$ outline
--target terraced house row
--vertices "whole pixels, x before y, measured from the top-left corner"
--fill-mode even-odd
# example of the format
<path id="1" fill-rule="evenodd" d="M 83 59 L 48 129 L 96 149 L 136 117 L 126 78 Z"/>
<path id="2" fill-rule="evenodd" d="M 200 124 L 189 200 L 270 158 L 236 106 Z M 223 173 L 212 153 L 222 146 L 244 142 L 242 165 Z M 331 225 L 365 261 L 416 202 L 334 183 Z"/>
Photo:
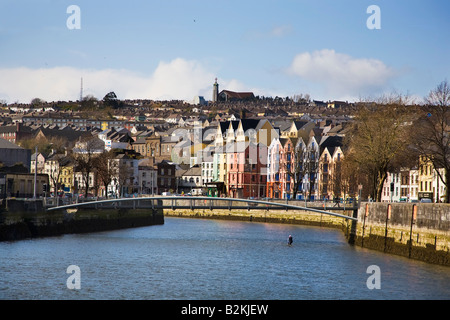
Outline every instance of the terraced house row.
<path id="1" fill-rule="evenodd" d="M 218 126 L 214 144 L 215 148 L 213 165 L 215 170 L 213 183 L 216 183 L 218 189 L 229 197 L 252 198 L 290 198 L 314 200 L 325 197 L 331 200 L 337 191 L 332 187 L 336 169 L 343 157 L 342 142 L 344 132 L 340 126 L 327 134 L 329 130 L 337 127 L 329 124 L 322 126 L 309 121 L 289 121 L 289 123 L 264 120 L 243 119 L 235 121 L 221 122 Z"/>
<path id="2" fill-rule="evenodd" d="M 216 188 L 215 194 L 244 198 L 267 198 L 313 200 L 334 200 L 358 197 L 362 185 L 358 185 L 354 179 L 357 170 L 345 168 L 343 162 L 345 158 L 346 150 L 343 142 L 348 122 L 339 123 L 303 121 L 277 121 L 245 119 L 242 120 L 219 122 L 213 148 L 207 152 L 213 156 L 211 161 L 205 153 L 199 162 L 212 161 L 213 173 L 213 180 L 203 186 L 208 188 L 209 193 Z M 389 172 L 383 188 L 384 192 L 381 201 L 409 202 L 422 201 L 440 202 L 445 194 L 445 185 L 440 181 L 439 176 L 445 176 L 443 167 L 435 170 L 430 162 L 421 156 L 414 168 L 402 167 L 394 172 Z"/>

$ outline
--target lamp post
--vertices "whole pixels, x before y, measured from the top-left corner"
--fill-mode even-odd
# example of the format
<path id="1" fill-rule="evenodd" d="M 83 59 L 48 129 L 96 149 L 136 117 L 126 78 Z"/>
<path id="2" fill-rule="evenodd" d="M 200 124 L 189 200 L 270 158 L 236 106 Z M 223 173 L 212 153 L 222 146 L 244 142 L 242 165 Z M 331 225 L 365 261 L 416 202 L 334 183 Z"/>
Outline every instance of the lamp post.
<path id="1" fill-rule="evenodd" d="M 36 199 L 36 193 L 37 185 L 36 187 L 37 181 L 37 154 L 38 148 L 39 147 L 35 146 L 35 162 L 34 179 L 34 184 L 33 199 Z"/>

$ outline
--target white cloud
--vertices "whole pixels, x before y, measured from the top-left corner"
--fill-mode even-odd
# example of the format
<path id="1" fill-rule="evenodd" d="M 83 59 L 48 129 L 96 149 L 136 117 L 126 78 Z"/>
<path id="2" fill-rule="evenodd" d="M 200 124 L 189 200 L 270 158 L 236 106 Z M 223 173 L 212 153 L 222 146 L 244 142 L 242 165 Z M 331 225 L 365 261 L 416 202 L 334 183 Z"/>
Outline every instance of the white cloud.
<path id="1" fill-rule="evenodd" d="M 70 100 L 74 101 L 79 99 L 81 78 L 83 78 L 83 96 L 92 95 L 101 100 L 109 91 L 114 91 L 120 99 L 141 99 L 168 100 L 173 99 L 190 100 L 197 95 L 203 95 L 207 101 L 211 99 L 214 80 L 216 75 L 200 62 L 178 58 L 168 62 L 160 62 L 152 74 L 146 75 L 124 69 L 105 69 L 101 70 L 79 69 L 72 67 L 58 67 L 43 69 L 18 68 L 0 69 L 0 100 L 5 100 L 9 103 L 17 102 L 28 103 L 34 98 L 40 98 L 47 101 Z M 246 90 L 244 85 L 235 80 L 220 79 L 220 89 L 238 90 Z"/>
<path id="2" fill-rule="evenodd" d="M 270 32 L 270 35 L 274 37 L 282 37 L 292 32 L 292 27 L 288 25 L 283 25 L 281 26 L 277 26 L 273 28 Z"/>
<path id="3" fill-rule="evenodd" d="M 293 30 L 292 26 L 288 25 L 277 25 L 279 26 L 274 26 L 270 29 L 259 30 L 252 30 L 248 31 L 245 35 L 245 40 L 258 41 L 263 41 L 271 39 L 282 38 L 290 34 Z"/>
<path id="4" fill-rule="evenodd" d="M 294 57 L 291 65 L 288 70 L 289 73 L 299 76 L 303 79 L 321 85 L 325 91 L 325 95 L 331 96 L 350 97 L 358 97 L 376 93 L 386 89 L 390 80 L 394 78 L 397 74 L 395 70 L 389 67 L 379 60 L 355 58 L 345 54 L 337 53 L 333 50 L 324 49 L 319 51 L 301 53 Z"/>

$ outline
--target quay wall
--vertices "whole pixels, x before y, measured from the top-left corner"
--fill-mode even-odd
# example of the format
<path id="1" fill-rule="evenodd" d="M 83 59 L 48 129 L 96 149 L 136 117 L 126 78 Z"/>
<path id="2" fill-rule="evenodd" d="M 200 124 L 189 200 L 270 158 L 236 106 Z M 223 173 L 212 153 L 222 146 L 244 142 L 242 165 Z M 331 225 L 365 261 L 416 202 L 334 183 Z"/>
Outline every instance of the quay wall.
<path id="1" fill-rule="evenodd" d="M 193 210 L 189 209 L 178 209 L 174 210 L 168 209 L 164 209 L 164 215 L 174 217 L 197 218 L 204 218 L 224 220 L 231 220 L 256 222 L 279 223 L 296 224 L 323 227 L 338 228 L 344 230 L 349 230 L 350 224 L 347 220 L 334 216 L 301 210 L 263 210 L 265 209 L 258 210 L 254 209 L 250 211 L 245 209 L 212 209 L 197 209 Z M 344 214 L 342 211 L 336 213 Z M 350 215 L 351 211 L 347 213 Z"/>
<path id="2" fill-rule="evenodd" d="M 436 203 L 419 203 L 415 204 L 409 203 L 362 203 L 358 213 L 358 220 L 355 240 L 355 244 L 367 248 L 407 257 L 431 263 L 450 266 L 450 204 Z"/>
<path id="3" fill-rule="evenodd" d="M 18 211 L 19 205 L 15 204 L 14 210 L 5 210 L 0 213 L 0 241 L 10 241 L 41 237 L 58 236 L 66 234 L 95 232 L 154 225 L 164 224 L 164 218 L 162 209 L 158 209 L 144 208 L 140 209 L 132 208 L 105 208 L 97 209 L 81 207 L 75 210 L 59 210 L 50 212 L 30 210 Z"/>

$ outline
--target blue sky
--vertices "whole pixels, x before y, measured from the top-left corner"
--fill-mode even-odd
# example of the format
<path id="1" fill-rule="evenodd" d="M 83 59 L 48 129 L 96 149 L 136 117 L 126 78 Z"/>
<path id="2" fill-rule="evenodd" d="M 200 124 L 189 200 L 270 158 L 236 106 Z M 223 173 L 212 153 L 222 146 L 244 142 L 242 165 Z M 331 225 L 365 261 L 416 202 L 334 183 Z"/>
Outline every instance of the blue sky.
<path id="1" fill-rule="evenodd" d="M 83 93 L 100 99 L 111 90 L 121 99 L 178 99 L 189 100 L 198 95 L 211 99 L 213 81 L 217 77 L 221 90 L 250 91 L 262 96 L 291 96 L 305 93 L 318 100 L 358 100 L 395 92 L 421 98 L 450 75 L 450 22 L 448 18 L 450 4 L 448 0 L 425 1 L 421 0 L 370 1 L 362 0 L 286 0 L 280 1 L 258 0 L 230 1 L 182 0 L 157 1 L 149 0 L 109 1 L 98 0 L 1 0 L 0 5 L 0 99 L 8 103 L 19 102 L 29 103 L 35 96 L 48 101 L 61 100 L 78 100 L 80 92 L 80 82 L 83 77 Z M 380 7 L 380 29 L 367 29 L 366 21 L 373 14 L 366 11 L 371 4 Z M 66 23 L 73 13 L 66 10 L 72 4 L 80 9 L 80 29 L 69 29 Z"/>

